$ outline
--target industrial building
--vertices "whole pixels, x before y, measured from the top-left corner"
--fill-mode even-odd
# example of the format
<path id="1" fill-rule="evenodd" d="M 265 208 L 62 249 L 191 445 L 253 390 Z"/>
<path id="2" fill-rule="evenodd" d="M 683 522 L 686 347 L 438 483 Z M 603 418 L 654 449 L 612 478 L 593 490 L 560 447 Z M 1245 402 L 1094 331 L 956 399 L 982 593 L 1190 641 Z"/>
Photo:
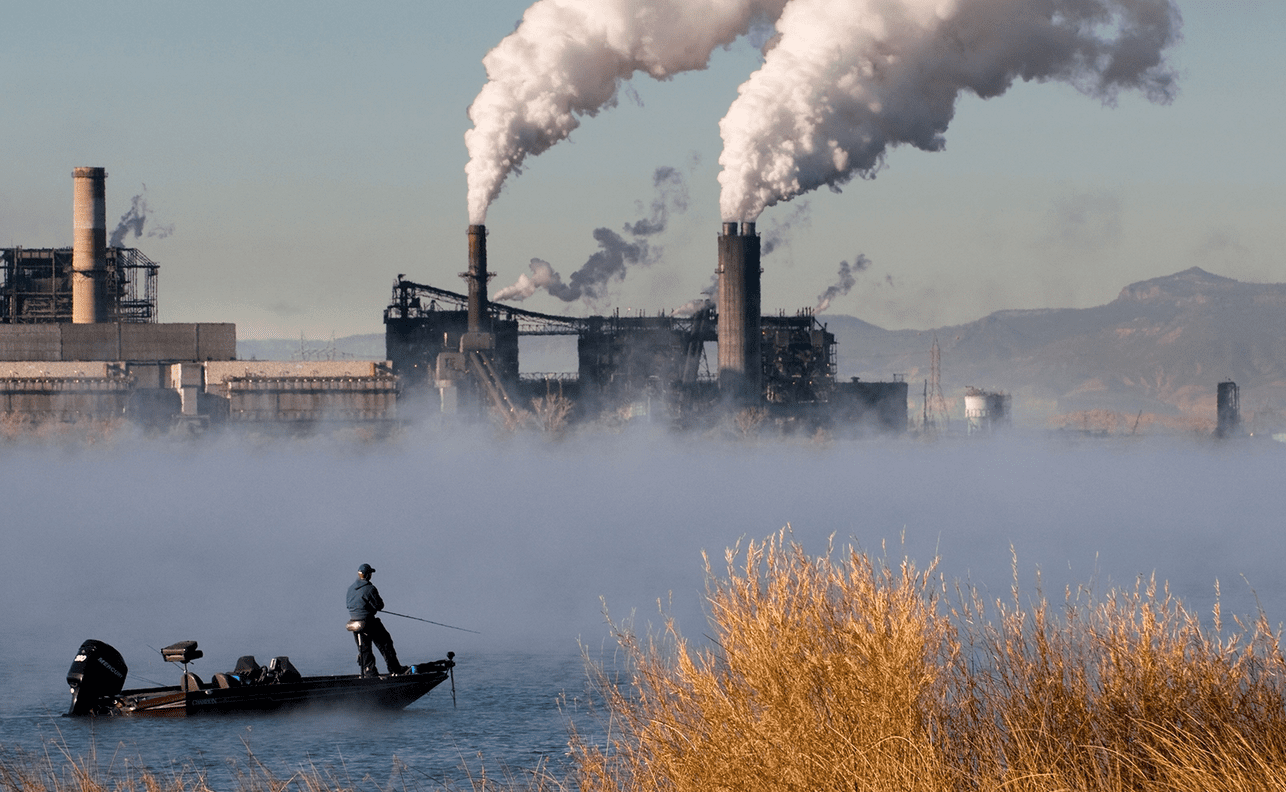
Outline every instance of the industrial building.
<path id="1" fill-rule="evenodd" d="M 758 407 L 775 419 L 819 426 L 865 427 L 886 432 L 906 431 L 907 383 L 835 382 L 835 337 L 807 310 L 794 315 L 763 316 L 761 311 L 759 238 L 752 223 L 725 223 L 718 238 L 719 299 L 685 315 L 567 317 L 545 314 L 487 301 L 486 228 L 469 226 L 468 295 L 413 282 L 398 274 L 385 315 L 386 355 L 407 393 L 435 394 L 438 408 L 449 412 L 494 410 L 513 416 L 553 387 L 545 377 L 519 377 L 519 340 L 521 336 L 562 335 L 577 337 L 576 377 L 557 381 L 558 392 L 574 402 L 575 419 L 592 419 L 606 414 L 659 415 L 685 426 L 732 411 Z M 717 343 L 717 369 L 712 373 L 704 350 L 709 342 Z"/>
<path id="2" fill-rule="evenodd" d="M 107 246 L 104 168 L 80 167 L 73 171 L 73 246 L 69 248 L 11 248 L 0 250 L 0 415 L 33 422 L 68 422 L 126 417 L 148 426 L 206 426 L 212 423 L 302 426 L 319 422 L 388 423 L 396 419 L 397 380 L 386 363 L 236 361 L 236 326 L 229 323 L 159 323 L 157 301 L 158 264 L 132 248 Z"/>

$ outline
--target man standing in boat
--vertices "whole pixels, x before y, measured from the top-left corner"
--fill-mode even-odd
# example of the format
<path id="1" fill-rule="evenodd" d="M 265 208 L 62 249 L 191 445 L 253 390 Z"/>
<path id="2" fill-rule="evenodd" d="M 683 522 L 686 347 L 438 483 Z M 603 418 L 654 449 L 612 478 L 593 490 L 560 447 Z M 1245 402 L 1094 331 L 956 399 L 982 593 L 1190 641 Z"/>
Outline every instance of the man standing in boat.
<path id="1" fill-rule="evenodd" d="M 349 588 L 347 594 L 347 606 L 350 616 L 348 629 L 353 632 L 358 648 L 358 661 L 362 676 L 379 676 L 371 644 L 379 650 L 386 663 L 390 674 L 403 674 L 406 669 L 399 663 L 391 636 L 376 615 L 385 606 L 371 578 L 376 569 L 364 563 L 358 567 L 358 578 Z"/>

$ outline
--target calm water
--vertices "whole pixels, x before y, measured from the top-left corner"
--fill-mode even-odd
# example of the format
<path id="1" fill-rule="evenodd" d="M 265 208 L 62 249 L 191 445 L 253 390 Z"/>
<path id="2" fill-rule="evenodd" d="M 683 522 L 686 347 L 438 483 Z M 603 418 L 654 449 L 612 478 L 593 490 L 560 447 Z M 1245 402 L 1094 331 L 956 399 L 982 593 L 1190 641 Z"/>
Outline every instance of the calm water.
<path id="1" fill-rule="evenodd" d="M 504 653 L 457 659 L 455 708 L 448 682 L 402 712 L 359 715 L 338 713 L 237 716 L 191 719 L 59 718 L 70 702 L 64 685 L 43 684 L 42 671 L 11 661 L 1 673 L 0 744 L 11 750 L 96 757 L 101 766 L 122 769 L 141 763 L 161 772 L 201 772 L 216 790 L 234 787 L 237 773 L 246 771 L 248 753 L 282 778 L 299 769 L 313 767 L 353 781 L 368 779 L 382 787 L 401 786 L 403 779 L 413 789 L 460 781 L 484 765 L 489 774 L 544 765 L 557 770 L 566 759 L 567 716 L 576 710 L 586 677 L 580 656 Z M 204 659 L 192 664 L 195 671 L 205 663 Z"/>
<path id="2" fill-rule="evenodd" d="M 585 692 L 579 646 L 610 656 L 613 647 L 602 609 L 645 630 L 662 604 L 691 639 L 705 631 L 703 551 L 719 572 L 725 549 L 791 526 L 792 537 L 811 553 L 824 553 L 829 539 L 924 564 L 939 556 L 942 574 L 1008 599 L 1016 552 L 1022 588 L 1030 593 L 1039 568 L 1046 591 L 1056 600 L 1067 585 L 1127 586 L 1153 573 L 1200 614 L 1209 614 L 1218 580 L 1225 616 L 1252 613 L 1258 600 L 1274 624 L 1286 618 L 1285 446 L 1275 443 L 1211 443 L 1197 438 L 1073 444 L 1033 436 L 928 445 L 915 442 L 729 443 L 710 438 L 625 432 L 551 443 L 487 434 L 424 434 L 372 446 L 314 440 L 259 443 L 215 437 L 195 444 L 121 440 L 91 447 L 6 446 L 0 450 L 0 503 L 4 504 L 0 612 L 0 746 L 144 763 L 156 767 L 191 767 L 226 782 L 249 751 L 281 775 L 308 764 L 386 786 L 396 772 L 423 786 L 461 777 L 461 766 L 520 769 L 563 761 L 568 729 L 559 697 L 575 700 Z M 405 663 L 458 654 L 456 709 L 444 687 L 402 713 L 377 717 L 264 717 L 187 722 L 60 719 L 70 700 L 63 680 L 76 648 L 89 637 L 120 649 L 130 666 L 130 684 L 173 683 L 179 675 L 150 648 L 195 639 L 206 653 L 192 668 L 204 678 L 230 669 L 241 654 L 288 655 L 304 674 L 351 673 L 356 654 L 344 624 L 344 594 L 363 561 L 377 567 L 375 582 L 391 610 L 478 630 L 478 636 L 393 618 L 385 619 Z"/>

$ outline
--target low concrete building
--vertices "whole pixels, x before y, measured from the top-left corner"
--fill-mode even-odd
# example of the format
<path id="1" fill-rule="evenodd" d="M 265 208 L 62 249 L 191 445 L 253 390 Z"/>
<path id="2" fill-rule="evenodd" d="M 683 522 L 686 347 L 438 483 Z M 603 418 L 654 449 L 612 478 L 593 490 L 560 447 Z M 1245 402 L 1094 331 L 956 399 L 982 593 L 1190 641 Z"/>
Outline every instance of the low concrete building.
<path id="1" fill-rule="evenodd" d="M 207 395 L 224 401 L 225 418 L 234 423 L 293 422 L 323 422 L 362 423 L 391 421 L 397 418 L 398 379 L 392 374 L 391 363 L 366 361 L 232 361 L 204 363 L 204 390 Z"/>
<path id="2" fill-rule="evenodd" d="M 202 423 L 386 423 L 397 419 L 398 382 L 388 362 L 358 361 L 237 361 L 234 324 L 112 324 L 88 325 L 57 324 L 0 326 L 0 357 L 11 358 L 0 362 L 0 413 L 39 422 L 128 417 L 150 425 L 164 425 L 179 420 Z"/>

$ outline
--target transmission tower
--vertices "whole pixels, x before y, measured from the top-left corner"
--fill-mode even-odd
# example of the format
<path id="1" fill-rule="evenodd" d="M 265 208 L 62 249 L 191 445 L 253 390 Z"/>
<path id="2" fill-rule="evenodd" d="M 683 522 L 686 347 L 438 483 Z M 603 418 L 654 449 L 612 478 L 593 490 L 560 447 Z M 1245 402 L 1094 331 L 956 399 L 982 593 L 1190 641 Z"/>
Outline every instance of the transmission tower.
<path id="1" fill-rule="evenodd" d="M 945 433 L 949 428 L 949 417 L 946 402 L 941 390 L 940 373 L 941 356 L 939 344 L 935 334 L 930 352 L 931 360 L 930 378 L 925 387 L 925 401 L 923 422 L 926 435 L 935 436 L 940 432 Z"/>

